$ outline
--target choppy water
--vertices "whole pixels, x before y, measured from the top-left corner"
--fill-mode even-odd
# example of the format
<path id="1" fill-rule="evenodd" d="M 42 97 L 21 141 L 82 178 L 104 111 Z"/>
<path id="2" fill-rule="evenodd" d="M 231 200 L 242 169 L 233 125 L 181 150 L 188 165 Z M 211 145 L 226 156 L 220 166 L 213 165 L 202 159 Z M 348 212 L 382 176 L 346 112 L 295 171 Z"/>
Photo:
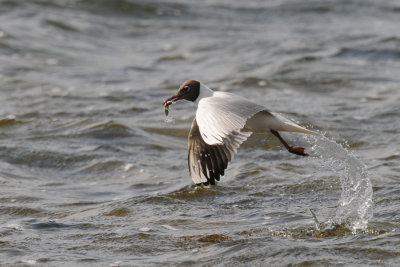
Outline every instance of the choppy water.
<path id="1" fill-rule="evenodd" d="M 397 265 L 400 260 L 400 196 L 400 137 L 400 3 L 396 1 L 288 1 L 192 1 L 80 0 L 32 1 L 0 0 L 0 263 L 4 265 L 78 265 L 82 266 L 179 265 L 183 266 L 200 265 L 338 266 Z M 175 92 L 180 83 L 188 79 L 199 79 L 213 89 L 230 91 L 247 97 L 308 127 L 325 133 L 327 137 L 320 139 L 294 134 L 284 135 L 291 143 L 305 146 L 312 155 L 306 159 L 287 153 L 273 136 L 253 135 L 242 147 L 218 186 L 207 188 L 194 188 L 188 173 L 186 159 L 187 135 L 195 110 L 190 103 L 178 103 L 169 110 L 174 121 L 166 123 L 162 107 L 163 100 Z"/>

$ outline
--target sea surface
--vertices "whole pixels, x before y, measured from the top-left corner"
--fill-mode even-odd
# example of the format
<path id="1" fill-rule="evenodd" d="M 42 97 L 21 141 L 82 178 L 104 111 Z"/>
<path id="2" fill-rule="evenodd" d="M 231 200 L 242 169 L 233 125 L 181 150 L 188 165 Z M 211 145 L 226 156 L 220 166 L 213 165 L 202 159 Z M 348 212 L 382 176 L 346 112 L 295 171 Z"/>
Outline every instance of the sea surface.
<path id="1" fill-rule="evenodd" d="M 400 2 L 396 0 L 375 1 L 371 0 L 269 0 L 209 0 L 196 1 L 184 0 L 149 1 L 130 0 L 0 0 L 0 266 L 358 266 L 399 266 L 400 257 Z M 254 135 L 242 145 L 218 186 L 198 187 L 193 185 L 187 167 L 187 136 L 197 108 L 190 102 L 179 102 L 170 107 L 170 116 L 165 118 L 162 102 L 174 94 L 181 83 L 189 79 L 200 80 L 212 89 L 231 92 L 247 98 L 326 136 L 321 138 L 289 133 L 282 134 L 292 145 L 305 146 L 311 157 L 301 157 L 288 153 L 273 135 Z"/>

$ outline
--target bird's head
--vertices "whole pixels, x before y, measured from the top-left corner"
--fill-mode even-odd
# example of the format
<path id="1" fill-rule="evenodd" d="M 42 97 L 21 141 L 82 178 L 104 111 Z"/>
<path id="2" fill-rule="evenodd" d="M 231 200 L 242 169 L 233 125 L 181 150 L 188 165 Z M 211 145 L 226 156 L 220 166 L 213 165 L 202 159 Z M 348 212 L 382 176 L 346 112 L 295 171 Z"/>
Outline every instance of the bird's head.
<path id="1" fill-rule="evenodd" d="M 173 96 L 169 98 L 164 101 L 164 108 L 168 108 L 169 105 L 177 101 L 182 99 L 194 102 L 196 100 L 200 93 L 200 82 L 193 80 L 188 80 L 181 85 L 177 93 Z"/>

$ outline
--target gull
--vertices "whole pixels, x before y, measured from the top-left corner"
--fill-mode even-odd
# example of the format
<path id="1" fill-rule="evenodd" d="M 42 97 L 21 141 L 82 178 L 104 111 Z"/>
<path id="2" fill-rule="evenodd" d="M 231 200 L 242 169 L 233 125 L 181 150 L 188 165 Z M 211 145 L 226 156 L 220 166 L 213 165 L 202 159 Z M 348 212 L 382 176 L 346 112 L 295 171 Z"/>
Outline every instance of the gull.
<path id="1" fill-rule="evenodd" d="M 196 115 L 191 127 L 188 138 L 188 166 L 193 182 L 198 185 L 214 185 L 216 181 L 219 181 L 225 170 L 240 146 L 252 133 L 271 133 L 279 139 L 279 140 L 290 153 L 303 156 L 309 156 L 304 152 L 305 148 L 291 146 L 283 139 L 279 133 L 281 131 L 292 132 L 297 132 L 319 136 L 323 136 L 316 132 L 312 131 L 300 126 L 279 114 L 272 112 L 263 106 L 252 102 L 247 99 L 228 92 L 213 91 L 204 84 L 195 80 L 188 80 L 181 85 L 177 93 L 173 96 L 164 101 L 164 105 L 165 115 L 168 116 L 168 109 L 171 104 L 179 100 L 185 100 L 193 102 L 197 107 Z"/>

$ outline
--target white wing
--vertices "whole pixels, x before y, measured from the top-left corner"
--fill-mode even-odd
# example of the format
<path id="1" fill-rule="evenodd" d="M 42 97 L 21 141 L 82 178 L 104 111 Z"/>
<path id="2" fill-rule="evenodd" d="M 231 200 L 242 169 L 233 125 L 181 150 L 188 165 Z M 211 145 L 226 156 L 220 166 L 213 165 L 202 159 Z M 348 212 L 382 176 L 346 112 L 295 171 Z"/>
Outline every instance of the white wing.
<path id="1" fill-rule="evenodd" d="M 266 108 L 241 97 L 225 92 L 215 92 L 213 96 L 201 99 L 197 107 L 196 118 L 202 139 L 209 145 L 223 144 L 226 138 L 233 133 L 242 134 L 240 131 L 246 124 L 247 119 L 251 117 L 258 112 L 266 110 Z"/>

